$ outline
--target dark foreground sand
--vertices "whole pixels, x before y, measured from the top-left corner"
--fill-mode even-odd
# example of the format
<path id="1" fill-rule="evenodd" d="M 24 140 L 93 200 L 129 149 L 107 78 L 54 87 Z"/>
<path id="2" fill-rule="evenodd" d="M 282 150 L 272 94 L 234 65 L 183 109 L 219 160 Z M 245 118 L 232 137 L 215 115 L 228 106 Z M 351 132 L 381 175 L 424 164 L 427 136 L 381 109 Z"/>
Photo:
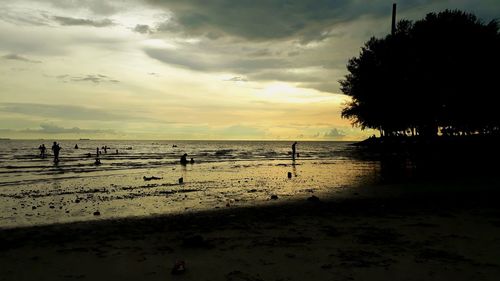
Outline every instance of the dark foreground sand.
<path id="1" fill-rule="evenodd" d="M 138 219 L 131 219 L 0 230 L 0 280 L 278 280 L 500 280 L 500 213 L 499 194 L 495 192 L 462 192 L 458 194 L 440 193 L 378 198 L 360 195 L 350 199 L 291 202 L 256 208 L 232 208 L 194 214 Z M 184 274 L 172 275 L 171 270 L 175 260 L 185 260 L 187 269 Z"/>

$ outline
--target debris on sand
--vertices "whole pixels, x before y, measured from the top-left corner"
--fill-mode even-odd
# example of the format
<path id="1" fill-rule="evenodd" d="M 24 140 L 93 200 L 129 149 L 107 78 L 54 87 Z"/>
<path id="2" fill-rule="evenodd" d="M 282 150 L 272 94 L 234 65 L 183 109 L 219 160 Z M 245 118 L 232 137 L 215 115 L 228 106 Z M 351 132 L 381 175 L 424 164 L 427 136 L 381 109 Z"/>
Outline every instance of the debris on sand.
<path id="1" fill-rule="evenodd" d="M 200 235 L 193 235 L 195 236 L 190 236 L 183 239 L 183 243 L 182 246 L 188 248 L 211 248 L 212 246 L 205 238 Z"/>
<path id="2" fill-rule="evenodd" d="M 321 200 L 316 196 L 313 195 L 311 196 L 308 198 L 307 197 L 307 201 L 312 202 L 318 202 Z"/>
<path id="3" fill-rule="evenodd" d="M 171 271 L 171 273 L 175 275 L 184 273 L 186 270 L 185 261 L 181 260 L 179 260 L 175 262 L 173 267 Z"/>
<path id="4" fill-rule="evenodd" d="M 146 181 L 155 180 L 159 180 L 163 178 L 154 176 L 149 177 L 143 176 L 143 180 Z"/>

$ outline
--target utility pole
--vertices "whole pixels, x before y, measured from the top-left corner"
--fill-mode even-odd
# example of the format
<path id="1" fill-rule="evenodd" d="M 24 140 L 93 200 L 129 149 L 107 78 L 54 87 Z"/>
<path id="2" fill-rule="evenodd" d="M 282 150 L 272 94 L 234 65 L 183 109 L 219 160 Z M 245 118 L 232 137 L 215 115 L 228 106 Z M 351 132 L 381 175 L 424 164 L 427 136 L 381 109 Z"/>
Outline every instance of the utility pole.
<path id="1" fill-rule="evenodd" d="M 394 35 L 396 30 L 396 3 L 393 3 L 392 16 L 392 22 L 391 31 L 391 35 Z"/>

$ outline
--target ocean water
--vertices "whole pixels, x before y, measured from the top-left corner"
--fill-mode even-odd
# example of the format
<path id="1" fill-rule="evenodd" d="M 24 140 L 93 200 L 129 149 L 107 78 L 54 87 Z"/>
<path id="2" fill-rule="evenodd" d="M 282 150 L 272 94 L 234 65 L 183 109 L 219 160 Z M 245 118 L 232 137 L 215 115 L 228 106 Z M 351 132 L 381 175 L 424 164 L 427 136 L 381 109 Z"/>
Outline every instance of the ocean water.
<path id="1" fill-rule="evenodd" d="M 145 216 L 184 212 L 272 203 L 277 200 L 270 200 L 271 195 L 278 195 L 279 201 L 292 200 L 317 194 L 333 194 L 343 189 L 375 182 L 379 174 L 379 165 L 377 161 L 362 160 L 355 156 L 355 147 L 346 142 L 299 142 L 297 146 L 298 157 L 295 162 L 291 160 L 291 142 L 277 141 L 131 141 L 67 140 L 61 141 L 60 163 L 54 164 L 52 160 L 51 140 L 1 140 L 0 145 L 0 227 L 10 227 L 135 216 Z M 179 158 L 184 153 L 195 160 L 195 164 L 180 165 Z M 101 165 L 95 165 L 96 148 L 108 147 L 107 154 L 101 149 Z M 38 147 L 43 142 L 47 148 L 47 159 L 40 158 Z M 151 175 L 159 179 L 147 180 Z M 179 183 L 181 177 L 184 183 Z"/>
<path id="2" fill-rule="evenodd" d="M 178 165 L 181 154 L 188 153 L 188 160 L 193 157 L 197 163 L 214 163 L 249 161 L 291 159 L 291 143 L 276 141 L 107 141 L 87 140 L 59 141 L 61 148 L 59 164 L 54 166 L 51 149 L 52 141 L 34 140 L 5 140 L 0 142 L 0 185 L 25 184 L 42 180 L 54 180 L 60 178 L 73 178 L 93 176 L 135 169 L 143 169 L 173 166 Z M 345 159 L 353 148 L 346 142 L 303 142 L 298 145 L 299 160 L 309 160 L 334 159 L 338 160 Z M 38 146 L 43 143 L 47 148 L 47 158 L 41 160 Z M 100 149 L 101 165 L 95 166 L 96 148 Z M 110 148 L 104 153 L 103 146 Z M 75 145 L 78 145 L 78 149 L 74 149 Z"/>

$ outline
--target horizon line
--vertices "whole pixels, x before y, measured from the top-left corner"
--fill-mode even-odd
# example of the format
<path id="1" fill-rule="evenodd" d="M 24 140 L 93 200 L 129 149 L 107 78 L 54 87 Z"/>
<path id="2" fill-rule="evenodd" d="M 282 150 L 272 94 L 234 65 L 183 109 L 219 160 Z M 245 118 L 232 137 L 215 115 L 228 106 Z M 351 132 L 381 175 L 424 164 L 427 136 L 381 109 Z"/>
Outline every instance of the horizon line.
<path id="1" fill-rule="evenodd" d="M 63 138 L 45 139 L 47 138 L 16 138 L 0 137 L 0 141 L 11 140 L 50 140 L 71 141 L 69 140 L 76 141 L 298 141 L 316 142 L 327 141 L 350 142 L 356 142 L 362 140 L 345 140 L 323 139 L 302 139 L 304 140 L 298 139 L 97 139 L 87 138 L 83 139 Z"/>

